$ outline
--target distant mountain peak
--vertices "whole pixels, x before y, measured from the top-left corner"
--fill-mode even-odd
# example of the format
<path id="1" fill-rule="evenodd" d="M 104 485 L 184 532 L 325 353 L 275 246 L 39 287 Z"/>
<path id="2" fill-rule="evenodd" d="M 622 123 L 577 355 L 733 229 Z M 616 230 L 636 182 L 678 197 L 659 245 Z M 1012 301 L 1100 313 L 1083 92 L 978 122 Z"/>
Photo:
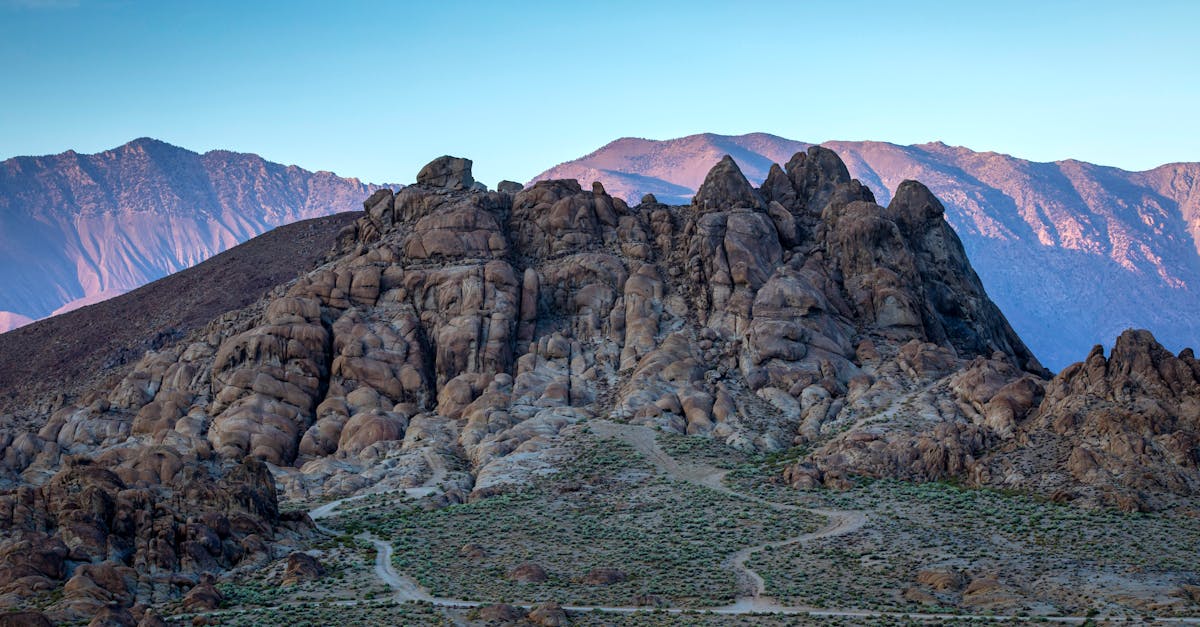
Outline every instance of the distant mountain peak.
<path id="1" fill-rule="evenodd" d="M 161 140 L 147 136 L 143 136 L 127 142 L 124 146 L 135 147 L 166 146 L 173 148 L 182 148 Z"/>
<path id="2" fill-rule="evenodd" d="M 44 157 L 15 157 L 5 161 L 0 173 L 0 271 L 5 277 L 5 289 L 0 292 L 0 331 L 91 301 L 100 296 L 123 292 L 189 266 L 274 227 L 302 219 L 359 209 L 362 198 L 375 188 L 353 179 L 271 163 L 254 154 L 218 150 L 201 154 L 155 138 L 141 137 L 93 155 L 71 151 Z"/>

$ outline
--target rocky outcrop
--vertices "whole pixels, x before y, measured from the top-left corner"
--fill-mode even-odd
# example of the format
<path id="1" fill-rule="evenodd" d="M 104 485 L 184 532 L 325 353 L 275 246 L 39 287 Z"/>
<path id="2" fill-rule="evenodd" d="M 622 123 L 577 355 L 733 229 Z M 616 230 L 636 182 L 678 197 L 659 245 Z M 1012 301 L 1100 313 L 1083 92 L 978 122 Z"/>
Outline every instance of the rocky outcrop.
<path id="1" fill-rule="evenodd" d="M 521 583 L 540 583 L 544 582 L 549 578 L 546 572 L 540 565 L 531 562 L 520 564 L 509 571 L 508 577 L 514 581 Z"/>
<path id="2" fill-rule="evenodd" d="M 216 395 L 209 411 L 214 419 L 207 435 L 218 453 L 231 458 L 252 455 L 278 465 L 295 460 L 300 436 L 313 420 L 313 412 L 330 368 L 327 346 L 330 340 L 328 331 L 321 323 L 319 301 L 309 298 L 282 298 L 271 303 L 264 320 L 266 324 L 222 342 L 213 362 L 212 387 Z"/>
<path id="3" fill-rule="evenodd" d="M 880 204 L 887 205 L 905 179 L 921 180 L 945 205 L 947 222 L 954 227 L 990 295 L 1042 362 L 1057 371 L 1080 359 L 1097 342 L 1110 342 L 1126 327 L 1153 329 L 1162 343 L 1176 352 L 1200 338 L 1200 320 L 1189 313 L 1200 308 L 1200 163 L 1173 163 L 1137 173 L 1073 160 L 1046 163 L 935 142 L 908 146 L 872 141 L 832 141 L 823 143 L 815 159 L 811 144 L 762 133 L 732 136 L 707 133 L 666 140 L 620 138 L 578 159 L 548 169 L 532 180 L 573 178 L 602 181 L 611 194 L 632 202 L 650 192 L 671 205 L 691 202 L 718 154 L 731 154 L 752 184 L 762 183 L 763 198 L 790 209 L 799 189 L 823 189 L 813 211 L 820 212 L 833 188 L 855 177 L 870 187 Z M 1070 323 L 1063 322 L 1063 312 L 1071 312 Z"/>
<path id="4" fill-rule="evenodd" d="M 516 623 L 522 620 L 526 617 L 527 613 L 512 605 L 506 604 L 492 604 L 478 608 L 478 619 L 492 623 L 507 624 Z"/>
<path id="5" fill-rule="evenodd" d="M 0 528 L 6 529 L 7 539 L 0 547 L 0 595 L 9 605 L 30 594 L 64 585 L 62 600 L 47 610 L 52 618 L 65 621 L 87 619 L 109 604 L 129 608 L 136 600 L 165 601 L 195 585 L 204 575 L 272 558 L 272 543 L 305 528 L 303 524 L 285 522 L 278 512 L 274 482 L 265 465 L 253 459 L 212 473 L 201 463 L 165 465 L 144 452 L 138 457 L 119 462 L 111 456 L 106 462 L 113 471 L 85 459 L 70 462 L 41 488 L 25 487 L 0 496 Z M 158 465 L 155 475 L 144 472 L 151 461 Z"/>
<path id="6" fill-rule="evenodd" d="M 917 481 L 966 478 L 974 472 L 980 459 L 993 448 L 1013 438 L 1014 426 L 1024 420 L 1040 400 L 1044 379 L 1021 369 L 1013 356 L 999 352 L 967 361 L 957 357 L 952 347 L 913 339 L 903 345 L 889 358 L 880 355 L 875 344 L 857 347 L 864 371 L 850 383 L 847 392 L 837 405 L 837 416 L 827 417 L 817 428 L 810 427 L 808 416 L 801 430 L 801 440 L 821 444 L 810 457 L 785 471 L 785 480 L 802 489 L 815 486 L 846 487 L 853 476 L 894 477 Z M 815 394 L 807 401 L 820 412 L 826 405 L 825 394 Z M 823 435 L 837 428 L 842 432 L 831 439 Z"/>
<path id="7" fill-rule="evenodd" d="M 1045 399 L 1031 417 L 1019 425 L 1013 442 L 990 455 L 977 474 L 981 482 L 1046 493 L 1061 499 L 1077 499 L 1136 511 L 1169 505 L 1174 498 L 1200 495 L 1200 365 L 1189 348 L 1175 356 L 1161 346 L 1148 331 L 1127 331 L 1120 335 L 1107 358 L 1099 345 L 1082 361 L 1063 370 L 1045 387 Z"/>
<path id="8" fill-rule="evenodd" d="M 627 575 L 619 569 L 611 568 L 597 568 L 589 571 L 585 574 L 582 580 L 585 585 L 610 585 L 624 581 Z"/>
<path id="9" fill-rule="evenodd" d="M 725 210 L 743 208 L 765 209 L 765 204 L 763 199 L 746 178 L 732 157 L 726 155 L 708 173 L 693 199 L 692 204 L 698 211 Z"/>
<path id="10" fill-rule="evenodd" d="M 798 487 L 848 485 L 854 475 L 927 480 L 954 478 L 973 484 L 1023 490 L 1061 501 L 1142 511 L 1174 506 L 1197 494 L 1200 483 L 1197 410 L 1200 405 L 1200 367 L 1189 349 L 1176 356 L 1165 350 L 1148 331 L 1128 331 L 1119 338 L 1107 359 L 1098 345 L 1085 361 L 1069 367 L 1048 382 L 1017 367 L 1012 359 L 999 354 L 962 364 L 950 359 L 914 359 L 930 349 L 902 350 L 895 363 L 865 368 L 875 381 L 860 393 L 851 389 L 844 406 L 868 416 L 785 472 L 785 480 Z M 895 375 L 909 370 L 923 386 L 914 388 Z"/>
<path id="11" fill-rule="evenodd" d="M 290 284 L 256 311 L 190 345 L 149 355 L 109 396 L 110 408 L 62 411 L 55 439 L 70 450 L 115 445 L 125 437 L 164 434 L 231 460 L 248 454 L 281 466 L 304 466 L 284 483 L 300 490 L 310 476 L 327 485 L 331 473 L 357 486 L 363 471 L 325 463 L 330 456 L 371 464 L 391 454 L 444 454 L 452 442 L 427 440 L 432 433 L 454 433 L 477 470 L 522 446 L 534 446 L 563 425 L 606 408 L 599 401 L 616 386 L 616 414 L 692 433 L 712 433 L 741 447 L 783 447 L 801 418 L 811 435 L 837 416 L 840 398 L 862 368 L 854 348 L 864 337 L 946 343 L 959 359 L 1001 350 L 1031 369 L 1029 355 L 984 296 L 933 199 L 917 192 L 884 211 L 829 151 L 814 149 L 794 157 L 769 189 L 755 190 L 730 158 L 714 166 L 692 207 L 667 207 L 650 198 L 634 209 L 596 185 L 586 192 L 576 181 L 546 181 L 514 193 L 471 190 L 469 160 L 442 157 L 425 167 L 416 184 L 398 192 L 379 190 L 364 202 L 365 215 L 339 241 L 336 260 Z M 25 473 L 41 453 L 39 441 L 13 441 L 14 465 Z M 742 389 L 754 393 L 783 420 L 770 420 L 738 399 Z M 634 375 L 626 386 L 613 385 L 622 372 Z M 973 303 L 960 311 L 946 304 L 956 299 Z M 925 278 L 944 282 L 926 289 Z"/>
<path id="12" fill-rule="evenodd" d="M 802 443 L 813 451 L 782 476 L 797 487 L 847 486 L 859 475 L 929 480 L 952 477 L 989 483 L 1014 475 L 1002 461 L 1028 448 L 1048 412 L 1073 411 L 1082 396 L 1108 394 L 1115 408 L 1163 397 L 1149 439 L 1113 441 L 1113 455 L 1130 448 L 1144 464 L 1189 450 L 1195 360 L 1121 346 L 1105 365 L 1065 373 L 1045 390 L 1044 372 L 984 292 L 936 198 L 918 183 L 906 183 L 888 207 L 881 207 L 828 151 L 813 150 L 793 158 L 765 188 L 754 189 L 729 158 L 715 165 L 692 206 L 666 206 L 649 197 L 632 208 L 597 184 L 587 190 L 575 181 L 544 181 L 519 191 L 486 191 L 470 184 L 470 161 L 442 158 L 427 167 L 416 185 L 370 195 L 359 218 L 339 235 L 326 263 L 272 290 L 263 300 L 146 353 L 121 379 L 48 409 L 35 430 L 0 430 L 0 477 L 11 489 L 0 496 L 0 522 L 15 531 L 0 542 L 0 593 L 13 602 L 61 585 L 65 593 L 53 611 L 72 620 L 84 612 L 182 596 L 197 609 L 214 604 L 213 575 L 290 554 L 287 582 L 320 577 L 322 568 L 296 544 L 309 528 L 301 516 L 279 514 L 277 488 L 296 501 L 437 484 L 442 504 L 484 498 L 521 488 L 556 467 L 576 426 L 598 416 L 714 439 L 748 452 L 774 452 Z M 543 582 L 551 575 L 529 562 L 507 573 L 516 582 Z M 624 573 L 606 568 L 574 576 L 596 586 L 617 583 Z M 1182 468 L 1162 489 L 1190 491 L 1195 472 Z M 1081 482 L 1112 484 L 1102 473 L 1083 471 Z M 1094 419 L 1081 409 L 1077 426 Z M 1120 468 L 1100 458 L 1096 468 Z M 467 560 L 483 554 L 465 546 Z"/>
<path id="13" fill-rule="evenodd" d="M 556 602 L 550 602 L 542 603 L 532 608 L 527 617 L 530 623 L 542 627 L 564 627 L 570 624 L 568 618 L 564 609 Z"/>
<path id="14" fill-rule="evenodd" d="M 314 557 L 304 552 L 294 552 L 288 556 L 285 572 L 280 585 L 294 585 L 303 581 L 315 581 L 325 576 L 325 567 Z"/>
<path id="15" fill-rule="evenodd" d="M 886 210 L 865 200 L 832 205 L 822 214 L 827 253 L 842 277 L 846 290 L 860 317 L 866 319 L 895 340 L 917 339 L 952 346 L 959 355 L 985 355 L 998 351 L 1014 356 L 1022 368 L 1041 373 L 1040 366 L 986 294 L 953 230 L 944 222 L 942 205 L 921 183 L 904 181 Z"/>
<path id="16" fill-rule="evenodd" d="M 417 184 L 456 190 L 471 189 L 475 182 L 471 173 L 472 164 L 471 160 L 457 157 L 443 156 L 431 162 L 422 168 L 417 175 L 416 180 Z"/>
<path id="17" fill-rule="evenodd" d="M 181 605 L 186 611 L 195 612 L 206 612 L 218 609 L 223 599 L 223 595 L 216 588 L 210 578 L 203 578 L 201 582 L 187 592 L 182 601 Z"/>
<path id="18" fill-rule="evenodd" d="M 0 627 L 53 627 L 54 623 L 42 612 L 30 611 L 14 611 L 10 612 L 0 613 Z"/>

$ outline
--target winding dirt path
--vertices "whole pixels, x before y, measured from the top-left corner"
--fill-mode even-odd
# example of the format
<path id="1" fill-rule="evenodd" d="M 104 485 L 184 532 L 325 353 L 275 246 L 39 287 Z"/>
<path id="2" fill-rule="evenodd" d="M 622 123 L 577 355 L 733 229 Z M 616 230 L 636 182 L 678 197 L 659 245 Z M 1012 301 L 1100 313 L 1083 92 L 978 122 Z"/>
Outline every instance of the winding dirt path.
<path id="1" fill-rule="evenodd" d="M 746 597 L 740 597 L 738 601 L 748 598 L 759 600 L 755 606 L 777 606 L 765 596 L 765 581 L 745 564 L 754 554 L 764 550 L 784 547 L 828 537 L 849 534 L 863 527 L 866 521 L 866 515 L 860 512 L 814 509 L 808 511 L 826 517 L 829 521 L 826 525 L 817 531 L 784 540 L 765 543 L 740 550 L 731 557 L 732 567 L 744 578 L 749 580 L 752 584 L 751 594 Z"/>
<path id="2" fill-rule="evenodd" d="M 602 437 L 619 439 L 631 445 L 658 469 L 670 476 L 778 510 L 799 511 L 822 516 L 829 520 L 825 526 L 808 534 L 745 548 L 731 556 L 730 565 L 749 589 L 731 604 L 712 608 L 652 608 L 636 606 L 563 606 L 567 611 L 629 613 L 654 611 L 678 614 L 695 611 L 729 615 L 764 613 L 821 617 L 876 618 L 901 618 L 926 621 L 951 620 L 977 620 L 1001 622 L 1020 622 L 1035 621 L 1068 624 L 1083 624 L 1089 621 L 1112 622 L 1142 622 L 1144 618 L 1110 617 L 983 615 L 869 611 L 850 608 L 819 608 L 808 606 L 786 606 L 765 595 L 765 581 L 744 564 L 757 552 L 855 532 L 866 524 L 868 516 L 862 511 L 813 509 L 773 502 L 731 489 L 722 482 L 727 471 L 703 464 L 681 464 L 659 447 L 653 430 L 647 427 L 593 420 L 589 425 L 593 433 Z M 376 576 L 393 590 L 398 601 L 418 601 L 449 608 L 466 608 L 483 606 L 493 602 L 436 597 L 414 580 L 397 572 L 392 565 L 393 547 L 366 531 L 355 537 L 371 542 L 377 551 L 374 569 Z M 341 506 L 371 495 L 359 495 L 329 502 L 308 512 L 317 528 L 325 533 L 338 534 L 336 530 L 322 525 L 319 521 L 338 514 Z M 373 494 L 405 493 L 415 497 L 434 493 L 445 472 L 435 466 L 435 474 L 424 486 Z M 1155 622 L 1200 625 L 1200 617 L 1156 617 Z M 534 606 L 531 602 L 517 602 L 510 605 L 528 609 Z M 356 605 L 359 601 L 340 601 L 336 605 Z"/>
<path id="3" fill-rule="evenodd" d="M 435 598 L 416 581 L 397 572 L 392 564 L 393 548 L 391 544 L 365 531 L 355 536 L 358 539 L 370 542 L 376 550 L 374 569 L 376 576 L 390 587 L 401 601 L 416 601 L 435 602 Z M 397 490 L 375 492 L 348 497 L 331 501 L 309 511 L 309 516 L 313 521 L 316 528 L 324 533 L 336 535 L 340 532 L 321 524 L 322 520 L 340 514 L 342 506 L 371 496 L 403 493 L 411 497 L 423 497 L 437 492 L 447 473 L 444 462 L 436 456 L 430 454 L 427 458 L 434 472 L 422 486 Z M 457 604 L 478 605 L 468 602 L 461 602 Z"/>
<path id="4" fill-rule="evenodd" d="M 370 542 L 376 550 L 374 569 L 375 575 L 396 593 L 398 600 L 405 601 L 434 601 L 434 597 L 415 581 L 398 573 L 392 564 L 393 549 L 392 545 L 368 532 L 362 532 L 354 538 Z M 368 496 L 366 495 L 332 501 L 310 511 L 309 515 L 317 529 L 327 534 L 336 535 L 340 532 L 322 524 L 320 520 L 340 514 L 339 508 L 343 505 Z M 372 494 L 391 494 L 405 491 L 398 491 L 374 493 Z"/>
<path id="5" fill-rule="evenodd" d="M 745 609 L 745 611 L 765 611 L 780 610 L 785 607 L 765 595 L 765 583 L 761 576 L 747 566 L 746 562 L 755 554 L 763 550 L 793 545 L 828 537 L 849 534 L 863 527 L 867 519 L 866 514 L 858 511 L 813 509 L 769 501 L 756 496 L 739 492 L 728 487 L 723 480 L 728 471 L 704 464 L 681 464 L 659 447 L 654 430 L 645 426 L 613 423 L 608 421 L 593 421 L 589 425 L 593 433 L 603 437 L 619 439 L 629 444 L 661 471 L 677 479 L 697 484 L 731 496 L 781 511 L 794 511 L 820 515 L 828 520 L 827 524 L 816 531 L 790 538 L 745 548 L 733 554 L 729 562 L 739 581 L 747 587 L 729 608 Z"/>

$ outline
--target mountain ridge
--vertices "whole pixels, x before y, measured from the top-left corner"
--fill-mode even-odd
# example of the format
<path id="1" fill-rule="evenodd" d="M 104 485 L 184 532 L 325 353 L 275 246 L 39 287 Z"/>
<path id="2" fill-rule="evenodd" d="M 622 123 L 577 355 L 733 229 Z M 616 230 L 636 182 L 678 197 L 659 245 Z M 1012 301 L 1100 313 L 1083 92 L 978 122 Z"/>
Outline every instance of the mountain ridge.
<path id="1" fill-rule="evenodd" d="M 1130 328 L 1149 328 L 1175 350 L 1200 338 L 1200 323 L 1185 315 L 1200 304 L 1200 164 L 1177 161 L 1139 172 L 1072 159 L 1039 163 L 995 151 L 981 152 L 936 141 L 908 146 L 876 141 L 830 141 L 854 175 L 874 190 L 884 204 L 904 177 L 925 180 L 946 203 L 949 216 L 989 290 L 1048 366 L 1061 369 L 1081 352 Z M 0 331 L 119 293 L 190 265 L 270 227 L 293 220 L 357 208 L 354 198 L 376 189 L 353 178 L 272 163 L 256 155 L 219 149 L 198 153 L 147 137 L 89 156 L 70 150 L 53 155 L 10 158 L 0 165 L 0 266 L 12 280 L 0 297 Z M 812 145 L 765 132 L 734 136 L 707 133 L 671 140 L 619 137 L 578 160 L 561 164 L 538 176 L 603 181 L 611 194 L 632 201 L 649 192 L 665 202 L 687 203 L 709 167 L 729 152 L 753 183 L 762 182 L 771 166 Z M 1064 331 L 1055 324 L 1061 310 L 1076 311 L 1081 323 Z M 143 154 L 141 166 L 125 164 L 125 153 Z M 94 181 L 95 185 L 69 185 L 71 177 Z"/>
<path id="2" fill-rule="evenodd" d="M 216 150 L 199 153 L 145 136 L 102 152 L 83 154 L 70 150 L 53 155 L 10 158 L 0 163 L 0 270 L 8 277 L 6 288 L 0 295 L 0 310 L 16 314 L 9 319 L 39 318 L 92 301 L 100 295 L 115 295 L 192 265 L 278 225 L 358 208 L 358 199 L 378 187 L 325 171 L 311 172 L 297 166 L 276 164 L 251 153 Z"/>

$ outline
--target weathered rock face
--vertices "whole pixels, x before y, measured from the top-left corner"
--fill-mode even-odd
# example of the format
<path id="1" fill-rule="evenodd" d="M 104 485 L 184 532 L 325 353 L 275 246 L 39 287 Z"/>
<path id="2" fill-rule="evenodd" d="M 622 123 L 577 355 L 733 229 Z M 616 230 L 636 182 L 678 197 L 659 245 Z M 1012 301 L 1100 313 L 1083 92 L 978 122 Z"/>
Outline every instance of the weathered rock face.
<path id="1" fill-rule="evenodd" d="M 916 339 L 953 347 L 960 356 L 985 355 L 997 350 L 1015 357 L 1021 367 L 1036 372 L 1042 369 L 983 290 L 954 231 L 944 222 L 942 206 L 922 184 L 909 180 L 902 183 L 886 210 L 863 200 L 845 204 L 831 203 L 823 215 L 826 251 L 842 275 L 845 288 L 860 317 L 872 321 L 877 328 L 897 340 Z"/>
<path id="2" fill-rule="evenodd" d="M 1142 511 L 1172 506 L 1200 492 L 1200 366 L 1189 349 L 1176 356 L 1165 350 L 1148 331 L 1128 331 L 1119 338 L 1108 359 L 1098 345 L 1085 361 L 1072 365 L 1049 382 L 1016 368 L 1013 359 L 997 354 L 961 365 L 932 345 L 905 344 L 894 363 L 867 369 L 875 381 L 860 394 L 853 388 L 845 399 L 847 409 L 870 412 L 872 426 L 852 426 L 847 432 L 825 443 L 808 459 L 787 470 L 784 479 L 799 487 L 846 485 L 852 475 L 928 480 L 955 477 L 974 484 L 1025 490 L 1059 500 Z M 909 383 L 897 376 L 897 370 L 911 374 Z M 809 440 L 820 439 L 802 428 Z"/>
<path id="3" fill-rule="evenodd" d="M 138 458 L 117 462 L 111 457 L 100 464 L 85 460 L 68 463 L 42 487 L 24 487 L 0 496 L 0 526 L 7 535 L 0 551 L 0 598 L 10 607 L 28 595 L 57 587 L 66 578 L 62 599 L 46 611 L 52 619 L 64 621 L 87 620 L 109 605 L 129 607 L 140 597 L 148 601 L 166 601 L 195 585 L 202 575 L 273 558 L 270 545 L 305 527 L 284 522 L 279 515 L 273 478 L 264 464 L 251 458 L 226 470 L 219 481 L 199 461 L 185 467 L 162 463 L 168 452 L 142 451 Z M 149 464 L 157 467 L 159 477 L 143 472 Z"/>
<path id="4" fill-rule="evenodd" d="M 730 158 L 712 168 L 691 207 L 667 207 L 650 197 L 633 209 L 595 184 L 589 192 L 574 181 L 543 181 L 527 189 L 490 193 L 468 189 L 469 163 L 444 157 L 429 165 L 417 184 L 395 194 L 383 189 L 364 202 L 366 214 L 342 243 L 338 260 L 296 282 L 268 306 L 262 320 L 216 347 L 214 416 L 208 439 L 220 455 L 252 454 L 274 462 L 304 466 L 284 481 L 293 490 L 366 487 L 380 458 L 445 455 L 459 445 L 473 467 L 463 486 L 487 495 L 525 471 L 505 461 L 510 453 L 539 451 L 564 425 L 601 413 L 689 433 L 713 435 L 742 448 L 777 450 L 796 438 L 814 440 L 863 413 L 857 393 L 870 402 L 954 371 L 972 357 L 993 357 L 1011 379 L 1043 371 L 983 291 L 936 199 L 917 183 L 906 183 L 888 208 L 879 207 L 831 151 L 813 147 L 777 170 L 760 191 L 753 188 Z M 992 442 L 978 433 L 969 444 L 929 455 L 971 456 Z M 928 459 L 911 476 L 961 471 L 962 464 Z M 329 456 L 362 464 L 356 478 L 325 461 Z M 262 415 L 260 424 L 240 424 L 243 415 Z"/>
<path id="5" fill-rule="evenodd" d="M 1043 379 L 1018 367 L 1014 356 L 998 351 L 987 357 L 976 357 L 969 361 L 957 357 L 953 347 L 912 339 L 897 349 L 884 344 L 861 342 L 857 349 L 863 373 L 851 382 L 844 397 L 830 401 L 823 392 L 807 390 L 801 394 L 802 408 L 816 412 L 816 417 L 806 413 L 800 439 L 821 444 L 811 456 L 786 471 L 785 479 L 798 487 L 849 485 L 851 476 L 892 477 L 921 481 L 970 476 L 984 453 L 1012 438 L 1015 426 L 1025 419 L 1041 399 Z M 843 432 L 831 438 L 821 436 L 834 428 Z"/>
<path id="6" fill-rule="evenodd" d="M 317 559 L 306 553 L 294 552 L 288 558 L 285 572 L 281 585 L 293 585 L 302 581 L 311 581 L 320 579 L 326 574 L 323 566 Z"/>
<path id="7" fill-rule="evenodd" d="M 249 454 L 276 464 L 290 463 L 295 458 L 299 437 L 312 421 L 314 408 L 329 370 L 329 333 L 321 323 L 321 311 L 317 300 L 310 298 L 282 298 L 271 303 L 265 317 L 266 324 L 231 338 L 222 343 L 213 363 L 212 388 L 216 394 L 209 413 L 214 417 L 208 434 L 214 448 L 224 457 L 235 458 Z"/>
<path id="8" fill-rule="evenodd" d="M 732 158 L 727 155 L 709 171 L 702 185 L 693 199 L 692 206 L 701 211 L 746 208 L 765 209 L 765 204 L 761 195 L 752 186 Z"/>
<path id="9" fill-rule="evenodd" d="M 264 300 L 145 355 L 124 379 L 50 412 L 37 432 L 0 431 L 0 510 L 7 533 L 0 542 L 0 594 L 17 601 L 39 590 L 70 587 L 58 612 L 68 618 L 100 605 L 187 594 L 197 608 L 212 603 L 211 582 L 199 575 L 292 553 L 295 579 L 320 575 L 291 541 L 306 527 L 277 513 L 275 484 L 294 499 L 439 483 L 453 499 L 482 498 L 509 490 L 554 467 L 563 428 L 599 416 L 714 438 L 748 451 L 774 451 L 805 442 L 817 450 L 784 476 L 795 485 L 844 485 L 855 475 L 894 476 L 920 480 L 957 476 L 989 481 L 1010 471 L 989 474 L 1054 405 L 1068 408 L 1103 379 L 1112 391 L 1130 389 L 1123 379 L 1075 376 L 1053 385 L 1043 408 L 1043 371 L 983 291 L 936 199 L 917 183 L 904 183 L 889 207 L 880 207 L 829 150 L 813 149 L 775 170 L 767 185 L 755 190 L 729 158 L 714 167 L 692 206 L 663 206 L 650 197 L 634 208 L 594 184 L 589 191 L 574 181 L 542 181 L 527 189 L 489 192 L 472 185 L 469 161 L 442 157 L 424 169 L 417 185 L 368 197 L 362 217 L 340 234 L 326 264 L 274 289 Z M 1160 372 L 1158 377 L 1128 374 L 1152 398 L 1171 392 L 1161 416 L 1194 411 L 1195 362 L 1122 348 L 1104 370 Z M 1151 442 L 1126 442 L 1154 459 L 1193 450 L 1191 422 L 1161 418 Z M 1192 489 L 1182 465 L 1167 489 Z M 1113 391 L 1112 404 L 1144 402 Z M 512 577 L 537 579 L 533 566 Z M 68 573 L 74 563 L 98 566 Z M 599 573 L 597 586 L 616 575 Z"/>
<path id="10" fill-rule="evenodd" d="M 1107 359 L 1098 345 L 1083 362 L 1067 367 L 1046 386 L 1045 399 L 1035 413 L 1019 427 L 1013 443 L 989 455 L 978 472 L 980 481 L 1130 509 L 1149 509 L 1169 504 L 1172 496 L 1196 496 L 1200 491 L 1200 364 L 1189 349 L 1176 356 L 1164 349 L 1148 331 L 1128 331 L 1120 336 Z"/>
<path id="11" fill-rule="evenodd" d="M 952 345 L 960 355 L 984 355 L 997 351 L 1013 356 L 1021 368 L 1031 372 L 1041 371 L 1041 365 L 1018 337 L 994 303 L 988 298 L 978 277 L 970 265 L 960 240 L 944 218 L 944 207 L 922 183 L 906 180 L 899 185 L 886 212 L 910 244 L 924 299 L 922 321 L 927 339 L 936 343 Z"/>
<path id="12" fill-rule="evenodd" d="M 1071 160 L 1043 164 L 1007 155 L 933 143 L 904 146 L 874 141 L 832 141 L 821 144 L 844 161 L 848 174 L 837 183 L 856 178 L 868 185 L 884 206 L 904 179 L 920 180 L 931 188 L 947 209 L 947 220 L 954 226 L 990 294 L 1041 361 L 1058 371 L 1083 357 L 1096 342 L 1109 343 L 1126 328 L 1149 328 L 1173 352 L 1193 344 L 1200 335 L 1200 318 L 1192 315 L 1200 306 L 1200 165 L 1196 163 L 1174 163 L 1137 173 Z M 612 194 L 632 202 L 650 192 L 668 203 L 688 203 L 713 164 L 713 154 L 732 154 L 752 184 L 763 181 L 763 195 L 789 206 L 786 196 L 794 193 L 789 180 L 783 200 L 770 194 L 772 181 L 783 181 L 794 168 L 771 167 L 773 162 L 785 165 L 798 150 L 806 166 L 814 163 L 808 144 L 762 133 L 732 136 L 707 133 L 666 140 L 618 139 L 581 158 L 552 167 L 532 180 L 572 178 L 601 181 Z M 1063 324 L 1062 312 L 1086 312 Z"/>
<path id="13" fill-rule="evenodd" d="M 440 187 L 457 190 L 471 189 L 475 182 L 471 174 L 472 163 L 469 159 L 447 156 L 442 156 L 424 166 L 417 176 L 417 183 L 433 187 Z"/>
<path id="14" fill-rule="evenodd" d="M 506 180 L 502 180 L 496 185 L 497 192 L 514 193 L 521 191 L 524 187 L 522 184 L 512 181 Z"/>
<path id="15" fill-rule="evenodd" d="M 211 577 L 205 577 L 195 586 L 189 590 L 182 600 L 182 607 L 188 611 L 199 612 L 211 611 L 219 608 L 223 597 L 213 584 Z"/>

